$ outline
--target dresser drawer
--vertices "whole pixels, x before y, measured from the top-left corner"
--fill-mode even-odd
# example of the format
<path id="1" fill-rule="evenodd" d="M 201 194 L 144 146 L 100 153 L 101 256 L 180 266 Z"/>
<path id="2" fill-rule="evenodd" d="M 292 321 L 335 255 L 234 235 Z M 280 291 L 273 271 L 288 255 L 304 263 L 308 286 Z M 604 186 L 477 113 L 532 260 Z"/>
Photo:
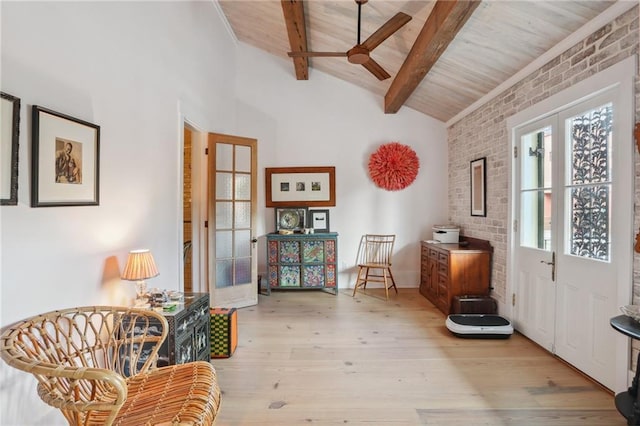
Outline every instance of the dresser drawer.
<path id="1" fill-rule="evenodd" d="M 444 287 L 442 288 L 448 289 L 448 277 L 445 275 L 439 274 L 438 277 L 438 283 L 439 287 Z"/>

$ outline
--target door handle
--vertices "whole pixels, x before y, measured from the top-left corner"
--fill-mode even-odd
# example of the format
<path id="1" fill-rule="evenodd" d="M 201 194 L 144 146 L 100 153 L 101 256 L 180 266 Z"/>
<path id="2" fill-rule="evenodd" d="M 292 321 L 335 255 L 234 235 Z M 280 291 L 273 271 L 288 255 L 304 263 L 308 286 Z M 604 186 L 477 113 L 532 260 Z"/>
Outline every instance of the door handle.
<path id="1" fill-rule="evenodd" d="M 252 238 L 251 242 L 253 243 L 257 243 L 258 239 L 257 241 L 257 238 L 253 237 L 255 238 Z"/>
<path id="2" fill-rule="evenodd" d="M 555 274 L 556 260 L 556 256 L 555 252 L 556 251 L 552 252 L 552 258 L 551 262 L 549 262 L 542 260 L 539 262 L 545 264 L 553 266 L 552 267 L 552 274 L 551 278 L 555 283 Z"/>

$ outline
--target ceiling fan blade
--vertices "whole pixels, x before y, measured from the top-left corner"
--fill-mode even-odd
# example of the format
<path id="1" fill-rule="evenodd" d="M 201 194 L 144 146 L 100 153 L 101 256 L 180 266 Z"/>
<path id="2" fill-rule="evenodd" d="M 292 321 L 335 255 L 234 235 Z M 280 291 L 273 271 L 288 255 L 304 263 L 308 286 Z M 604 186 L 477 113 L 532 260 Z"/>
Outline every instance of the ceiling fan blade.
<path id="1" fill-rule="evenodd" d="M 412 17 L 402 12 L 398 12 L 395 16 L 390 19 L 360 45 L 371 51 L 380 44 L 398 30 L 412 19 Z"/>
<path id="2" fill-rule="evenodd" d="M 370 58 L 369 60 L 361 65 L 369 71 L 377 78 L 381 81 L 386 79 L 390 77 L 390 75 L 374 60 Z"/>
<path id="3" fill-rule="evenodd" d="M 348 53 L 344 52 L 288 52 L 288 56 L 293 58 L 298 57 L 346 57 Z"/>

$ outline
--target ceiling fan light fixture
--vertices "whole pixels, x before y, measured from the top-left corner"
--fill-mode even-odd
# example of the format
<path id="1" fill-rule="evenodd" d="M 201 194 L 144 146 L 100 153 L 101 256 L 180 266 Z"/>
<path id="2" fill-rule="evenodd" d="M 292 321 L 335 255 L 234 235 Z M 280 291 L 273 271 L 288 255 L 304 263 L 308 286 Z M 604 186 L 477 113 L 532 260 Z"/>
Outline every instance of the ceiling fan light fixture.
<path id="1" fill-rule="evenodd" d="M 347 53 L 347 57 L 349 62 L 353 64 L 363 64 L 369 61 L 370 57 L 369 56 L 369 50 L 359 45 L 357 45 L 350 49 Z"/>
<path id="2" fill-rule="evenodd" d="M 396 13 L 393 17 L 380 27 L 363 42 L 360 41 L 361 19 L 361 8 L 368 0 L 355 0 L 358 6 L 357 37 L 357 44 L 352 48 L 346 52 L 325 52 L 299 51 L 289 52 L 288 56 L 293 58 L 304 57 L 302 58 L 317 57 L 347 57 L 349 63 L 354 64 L 361 65 L 377 78 L 381 81 L 390 77 L 383 67 L 370 57 L 370 52 L 391 36 L 403 26 L 411 20 L 411 16 L 401 12 Z"/>

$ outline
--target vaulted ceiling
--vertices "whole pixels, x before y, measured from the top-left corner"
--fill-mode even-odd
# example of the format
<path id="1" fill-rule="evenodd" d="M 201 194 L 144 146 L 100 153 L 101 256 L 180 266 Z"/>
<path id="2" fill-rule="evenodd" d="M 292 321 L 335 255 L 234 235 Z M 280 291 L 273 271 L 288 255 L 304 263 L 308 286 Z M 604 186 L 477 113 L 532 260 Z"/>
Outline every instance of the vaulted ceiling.
<path id="1" fill-rule="evenodd" d="M 612 5 L 615 1 L 580 0 L 576 1 L 550 0 L 529 0 L 525 1 L 489 0 L 475 2 L 442 0 L 371 0 L 361 5 L 361 42 L 365 40 L 400 11 L 413 18 L 371 51 L 370 57 L 391 76 L 381 81 L 363 66 L 349 62 L 346 57 L 310 57 L 307 62 L 309 69 L 307 75 L 300 74 L 300 58 L 290 58 L 287 53 L 296 50 L 296 45 L 290 43 L 285 16 L 288 7 L 298 8 L 303 15 L 304 26 L 295 23 L 295 17 L 289 16 L 289 25 L 306 35 L 306 51 L 346 52 L 357 44 L 358 4 L 353 0 L 282 0 L 218 0 L 221 7 L 238 39 L 291 62 L 291 78 L 314 78 L 312 70 L 317 69 L 363 88 L 379 96 L 382 111 L 392 113 L 403 107 L 409 107 L 445 122 L 450 120 Z M 451 12 L 457 2 L 457 11 Z"/>

